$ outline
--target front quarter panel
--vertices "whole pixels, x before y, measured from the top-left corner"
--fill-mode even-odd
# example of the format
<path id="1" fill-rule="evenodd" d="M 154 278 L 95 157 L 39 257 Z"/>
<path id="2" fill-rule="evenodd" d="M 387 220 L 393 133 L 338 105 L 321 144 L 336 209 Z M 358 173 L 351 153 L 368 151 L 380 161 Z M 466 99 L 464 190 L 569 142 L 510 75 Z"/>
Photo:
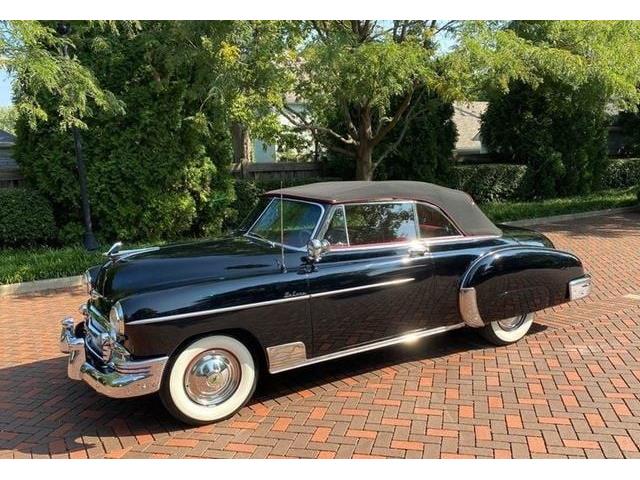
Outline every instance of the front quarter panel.
<path id="1" fill-rule="evenodd" d="M 568 282 L 584 275 L 582 264 L 576 256 L 569 253 L 549 248 L 517 246 L 497 250 L 481 257 L 472 264 L 462 280 L 461 285 L 462 289 L 475 288 L 478 312 L 485 324 L 490 322 L 536 311 L 569 301 Z"/>
<path id="2" fill-rule="evenodd" d="M 135 356 L 169 355 L 186 341 L 201 335 L 234 330 L 248 333 L 264 348 L 277 344 L 299 341 L 311 345 L 311 330 L 307 297 L 308 281 L 306 273 L 298 268 L 301 256 L 297 253 L 287 254 L 287 265 L 291 266 L 285 273 L 274 267 L 267 273 L 176 287 L 171 289 L 146 292 L 120 300 L 126 315 L 125 331 L 126 335 L 125 345 Z"/>

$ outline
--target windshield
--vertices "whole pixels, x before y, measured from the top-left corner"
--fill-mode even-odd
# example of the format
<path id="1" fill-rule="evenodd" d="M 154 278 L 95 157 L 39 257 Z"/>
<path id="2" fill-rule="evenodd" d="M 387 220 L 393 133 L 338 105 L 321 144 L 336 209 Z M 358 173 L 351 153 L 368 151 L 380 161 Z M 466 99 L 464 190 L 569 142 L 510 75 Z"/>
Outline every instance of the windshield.
<path id="1" fill-rule="evenodd" d="M 247 233 L 254 237 L 298 248 L 304 247 L 310 239 L 322 215 L 322 209 L 319 205 L 286 199 L 273 198 L 257 221 Z M 281 212 L 283 213 L 282 220 L 282 243 L 281 240 Z"/>
<path id="2" fill-rule="evenodd" d="M 254 207 L 250 210 L 249 214 L 245 215 L 241 222 L 238 225 L 236 229 L 243 233 L 246 233 L 256 221 L 269 203 L 271 199 L 264 197 L 260 197 L 258 201 Z"/>

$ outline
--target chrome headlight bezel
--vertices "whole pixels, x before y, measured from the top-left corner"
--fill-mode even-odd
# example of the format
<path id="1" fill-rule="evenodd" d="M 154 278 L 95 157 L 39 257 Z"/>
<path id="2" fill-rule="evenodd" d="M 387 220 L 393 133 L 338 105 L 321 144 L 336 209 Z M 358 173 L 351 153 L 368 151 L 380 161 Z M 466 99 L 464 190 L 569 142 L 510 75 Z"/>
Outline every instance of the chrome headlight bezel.
<path id="1" fill-rule="evenodd" d="M 87 294 L 91 294 L 91 291 L 93 287 L 92 284 L 92 278 L 90 273 L 89 270 L 86 270 L 83 275 L 82 280 L 82 282 L 86 290 Z"/>
<path id="2" fill-rule="evenodd" d="M 109 321 L 114 331 L 120 336 L 124 336 L 124 315 L 122 307 L 120 302 L 116 302 L 112 307 L 109 313 Z"/>

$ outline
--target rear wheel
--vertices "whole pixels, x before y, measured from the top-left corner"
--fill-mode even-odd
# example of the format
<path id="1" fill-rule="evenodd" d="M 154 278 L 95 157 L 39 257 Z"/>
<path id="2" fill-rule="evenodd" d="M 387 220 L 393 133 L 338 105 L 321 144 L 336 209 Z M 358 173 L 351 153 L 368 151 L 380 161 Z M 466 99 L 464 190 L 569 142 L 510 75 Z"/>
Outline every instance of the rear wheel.
<path id="1" fill-rule="evenodd" d="M 252 396 L 257 383 L 257 369 L 253 356 L 247 347 L 236 339 L 228 336 L 214 335 L 197 340 L 190 344 L 175 356 L 165 376 L 160 392 L 161 399 L 169 412 L 180 421 L 196 425 L 210 423 L 222 420 L 235 414 Z"/>
<path id="2" fill-rule="evenodd" d="M 534 313 L 529 313 L 523 315 L 517 316 L 502 320 L 494 321 L 487 325 L 479 329 L 479 333 L 490 342 L 496 345 L 505 345 L 513 343 L 521 339 L 529 331 L 534 319 Z"/>

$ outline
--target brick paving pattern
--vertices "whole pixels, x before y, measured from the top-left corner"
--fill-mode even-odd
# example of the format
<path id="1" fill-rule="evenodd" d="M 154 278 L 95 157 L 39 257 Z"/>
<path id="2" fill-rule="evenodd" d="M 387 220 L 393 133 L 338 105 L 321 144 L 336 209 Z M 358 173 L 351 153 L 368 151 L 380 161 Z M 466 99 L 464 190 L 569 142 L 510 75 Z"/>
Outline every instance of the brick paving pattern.
<path id="1" fill-rule="evenodd" d="M 260 383 L 255 398 L 233 418 L 218 424 L 191 429 L 176 422 L 163 409 L 157 396 L 117 401 L 100 396 L 84 384 L 66 379 L 66 358 L 56 350 L 59 321 L 65 314 L 75 313 L 86 296 L 79 290 L 18 297 L 0 297 L 0 458 L 45 457 L 162 458 L 166 457 L 253 458 L 278 457 L 330 458 L 398 457 L 448 458 L 471 457 L 508 458 L 574 457 L 601 458 L 640 457 L 640 214 L 628 214 L 537 226 L 561 248 L 579 254 L 596 283 L 591 297 L 539 313 L 529 336 L 513 346 L 493 348 L 466 328 L 411 345 L 388 348 L 269 377 Z"/>

